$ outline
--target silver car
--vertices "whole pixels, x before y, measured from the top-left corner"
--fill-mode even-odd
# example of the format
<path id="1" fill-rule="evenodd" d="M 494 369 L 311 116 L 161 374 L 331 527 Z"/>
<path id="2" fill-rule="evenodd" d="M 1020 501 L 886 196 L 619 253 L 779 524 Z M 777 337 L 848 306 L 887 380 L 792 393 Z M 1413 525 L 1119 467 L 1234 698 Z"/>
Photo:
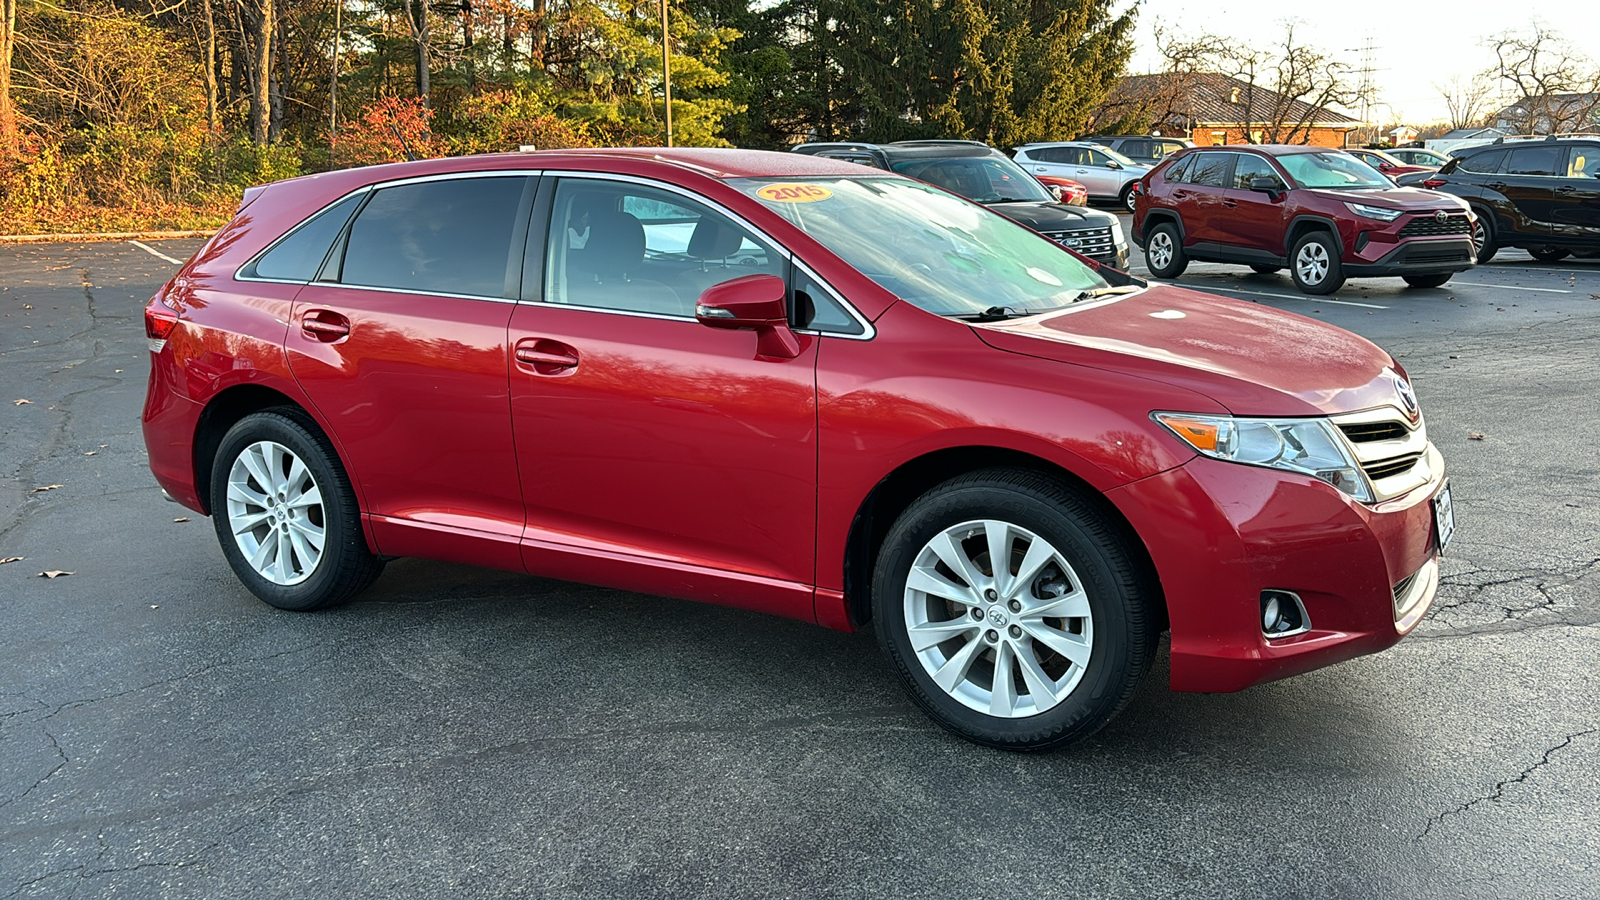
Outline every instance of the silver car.
<path id="1" fill-rule="evenodd" d="M 1023 145 L 1014 152 L 1014 160 L 1035 175 L 1046 175 L 1074 180 L 1085 186 L 1092 201 L 1115 202 L 1124 209 L 1133 211 L 1132 185 L 1152 169 L 1101 145 L 1088 142 L 1047 142 Z"/>

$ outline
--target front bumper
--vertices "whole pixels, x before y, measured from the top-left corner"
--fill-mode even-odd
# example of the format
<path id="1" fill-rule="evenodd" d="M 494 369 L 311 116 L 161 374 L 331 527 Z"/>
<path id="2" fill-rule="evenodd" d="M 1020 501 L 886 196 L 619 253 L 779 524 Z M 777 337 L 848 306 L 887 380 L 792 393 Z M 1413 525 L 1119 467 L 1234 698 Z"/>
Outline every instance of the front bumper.
<path id="1" fill-rule="evenodd" d="M 1432 604 L 1439 583 L 1431 498 L 1444 479 L 1441 470 L 1422 487 L 1370 507 L 1354 501 L 1326 484 L 1292 473 L 1198 458 L 1185 465 L 1111 491 L 1109 495 L 1144 540 L 1162 583 L 1171 627 L 1171 688 L 1179 691 L 1230 692 L 1385 649 L 1410 632 Z M 1289 591 L 1301 597 L 1311 624 L 1305 633 L 1270 640 L 1261 632 L 1261 592 L 1266 590 Z"/>
<path id="2" fill-rule="evenodd" d="M 1404 241 L 1371 261 L 1356 259 L 1342 264 L 1346 275 L 1358 277 L 1380 277 L 1455 273 L 1468 269 L 1475 264 L 1475 252 L 1470 238 L 1452 238 L 1448 239 L 1420 239 Z M 1386 245 L 1373 242 L 1369 248 L 1381 248 Z"/>

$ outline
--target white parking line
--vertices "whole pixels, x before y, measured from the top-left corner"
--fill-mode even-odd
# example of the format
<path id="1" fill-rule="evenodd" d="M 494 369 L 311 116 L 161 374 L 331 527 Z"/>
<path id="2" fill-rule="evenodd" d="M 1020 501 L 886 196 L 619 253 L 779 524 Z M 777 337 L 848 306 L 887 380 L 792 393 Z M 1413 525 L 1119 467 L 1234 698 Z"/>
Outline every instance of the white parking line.
<path id="1" fill-rule="evenodd" d="M 1451 284 L 1460 285 L 1494 287 L 1517 291 L 1530 291 L 1567 294 L 1573 292 L 1572 290 L 1554 289 L 1498 284 L 1452 281 Z"/>
<path id="2" fill-rule="evenodd" d="M 146 244 L 139 241 L 130 239 L 128 243 L 140 248 L 153 255 L 172 264 L 182 265 L 183 261 L 164 254 Z"/>
<path id="3" fill-rule="evenodd" d="M 1387 309 L 1391 307 L 1380 305 L 1326 298 L 1246 290 L 1218 285 L 1203 285 L 1190 283 L 1168 282 L 1160 282 L 1155 283 L 1164 283 L 1199 290 L 1213 290 L 1319 303 L 1328 303 L 1373 309 Z"/>

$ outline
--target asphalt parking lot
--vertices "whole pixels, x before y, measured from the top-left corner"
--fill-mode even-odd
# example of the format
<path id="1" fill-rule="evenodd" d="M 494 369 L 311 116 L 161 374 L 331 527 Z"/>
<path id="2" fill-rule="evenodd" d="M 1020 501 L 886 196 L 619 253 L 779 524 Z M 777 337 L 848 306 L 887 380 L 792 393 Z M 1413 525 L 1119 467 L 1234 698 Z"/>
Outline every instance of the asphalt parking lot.
<path id="1" fill-rule="evenodd" d="M 1194 264 L 1180 283 L 1328 320 L 1377 340 L 1407 366 L 1451 473 L 1459 524 L 1439 600 L 1416 634 L 1390 651 L 1229 696 L 1169 693 L 1162 662 L 1123 716 L 1083 746 L 1049 755 L 1000 754 L 945 736 L 904 697 L 870 634 L 845 635 L 756 614 L 426 561 L 398 560 L 356 604 L 316 615 L 278 612 L 253 599 L 228 571 L 208 521 L 163 501 L 147 468 L 138 423 L 148 365 L 140 308 L 176 266 L 136 245 L 104 244 L 0 246 L 0 560 L 0 647 L 0 897 L 436 897 L 1600 897 L 1600 273 L 1600 259 L 1544 265 L 1512 251 L 1436 290 L 1408 290 L 1399 279 L 1353 281 L 1333 298 L 1303 298 L 1284 276 Z M 155 253 L 185 259 L 199 241 L 151 243 Z"/>

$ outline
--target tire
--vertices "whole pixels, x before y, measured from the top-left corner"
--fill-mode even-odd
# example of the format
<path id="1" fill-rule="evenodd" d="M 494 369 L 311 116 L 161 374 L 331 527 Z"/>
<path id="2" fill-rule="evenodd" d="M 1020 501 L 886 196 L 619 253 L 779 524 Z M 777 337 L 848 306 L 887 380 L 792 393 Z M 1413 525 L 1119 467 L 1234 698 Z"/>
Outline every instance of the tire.
<path id="1" fill-rule="evenodd" d="M 1306 233 L 1296 243 L 1290 255 L 1290 273 L 1295 286 L 1304 293 L 1312 295 L 1323 295 L 1335 293 L 1345 282 L 1340 259 L 1341 250 L 1337 239 L 1330 232 L 1318 230 Z"/>
<path id="2" fill-rule="evenodd" d="M 1543 263 L 1553 263 L 1561 260 L 1571 255 L 1569 250 L 1550 247 L 1543 247 L 1539 248 L 1530 248 L 1527 252 L 1536 260 Z"/>
<path id="3" fill-rule="evenodd" d="M 1118 202 L 1120 207 L 1127 212 L 1131 213 L 1135 211 L 1135 196 L 1133 192 L 1134 182 L 1131 182 L 1123 187 L 1118 197 Z"/>
<path id="4" fill-rule="evenodd" d="M 1180 277 L 1188 266 L 1188 259 L 1183 250 L 1181 238 L 1175 225 L 1167 221 L 1163 221 L 1152 229 L 1145 246 L 1145 261 L 1152 274 L 1159 278 L 1168 279 Z"/>
<path id="5" fill-rule="evenodd" d="M 1160 589 L 1129 549 L 1134 539 L 1064 484 L 1035 472 L 991 468 L 946 481 L 911 504 L 888 532 L 874 572 L 872 603 L 880 644 L 915 702 L 941 727 L 974 743 L 1009 750 L 1046 750 L 1080 740 L 1100 729 L 1126 705 L 1154 659 L 1160 628 Z M 1037 573 L 1023 583 L 1012 570 L 999 583 L 983 572 L 996 534 L 1011 554 L 1011 570 L 1027 565 Z M 943 573 L 960 571 L 941 560 L 953 556 L 972 580 L 961 583 Z M 926 635 L 946 636 L 931 644 Z"/>
<path id="6" fill-rule="evenodd" d="M 1274 274 L 1282 270 L 1283 266 L 1256 264 L 1251 264 L 1250 267 L 1255 273 L 1266 275 Z"/>
<path id="7" fill-rule="evenodd" d="M 1454 273 L 1445 273 L 1447 274 L 1419 275 L 1402 276 L 1404 281 L 1412 288 L 1425 289 L 1441 287 L 1452 278 Z"/>
<path id="8" fill-rule="evenodd" d="M 1484 264 L 1492 260 L 1499 249 L 1495 241 L 1494 227 L 1487 213 L 1481 210 L 1473 210 L 1478 214 L 1472 226 L 1471 236 L 1476 252 L 1476 264 Z"/>
<path id="9" fill-rule="evenodd" d="M 262 601 L 284 610 L 311 611 L 346 602 L 372 584 L 384 567 L 366 544 L 355 494 L 330 442 L 304 412 L 291 408 L 277 408 L 249 415 L 229 429 L 217 450 L 211 477 L 212 519 L 225 557 L 242 583 Z M 315 546 L 320 533 L 322 547 Z"/>

